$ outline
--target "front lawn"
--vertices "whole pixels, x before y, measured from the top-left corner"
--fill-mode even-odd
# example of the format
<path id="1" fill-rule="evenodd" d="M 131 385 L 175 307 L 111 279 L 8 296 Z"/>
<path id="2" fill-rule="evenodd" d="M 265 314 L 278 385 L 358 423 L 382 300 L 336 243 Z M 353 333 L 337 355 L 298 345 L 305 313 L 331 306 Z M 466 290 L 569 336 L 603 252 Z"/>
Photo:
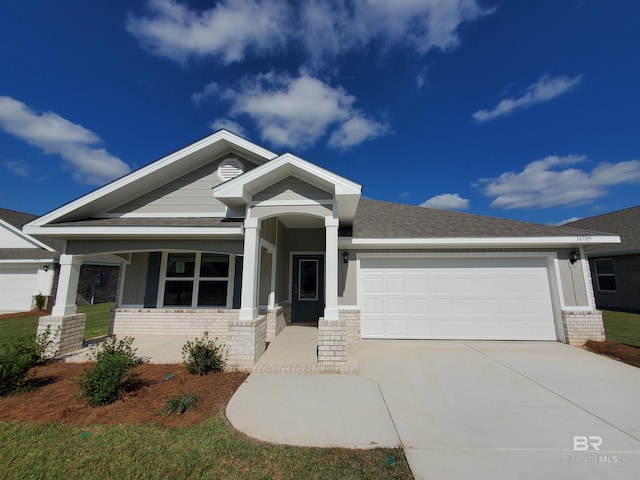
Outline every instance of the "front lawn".
<path id="1" fill-rule="evenodd" d="M 603 310 L 602 312 L 606 336 L 607 340 L 640 347 L 640 314 L 614 311 Z"/>
<path id="2" fill-rule="evenodd" d="M 17 341 L 34 339 L 36 334 L 39 317 L 49 314 L 48 311 L 27 316 L 6 316 L 0 319 L 0 350 L 3 350 L 6 345 Z M 114 306 L 113 302 L 109 303 L 90 305 L 78 306 L 78 313 L 86 313 L 87 317 L 84 338 L 87 339 L 107 335 L 110 321 L 110 313 Z"/>
<path id="3" fill-rule="evenodd" d="M 304 448 L 273 445 L 252 440 L 237 432 L 227 423 L 221 411 L 213 417 L 197 426 L 168 428 L 153 424 L 141 425 L 105 425 L 93 424 L 81 426 L 65 424 L 0 423 L 0 442 L 3 452 L 0 456 L 0 476 L 4 479 L 42 478 L 89 479 L 175 479 L 182 478 L 207 479 L 412 479 L 411 474 L 401 449 L 352 450 L 333 448 Z"/>

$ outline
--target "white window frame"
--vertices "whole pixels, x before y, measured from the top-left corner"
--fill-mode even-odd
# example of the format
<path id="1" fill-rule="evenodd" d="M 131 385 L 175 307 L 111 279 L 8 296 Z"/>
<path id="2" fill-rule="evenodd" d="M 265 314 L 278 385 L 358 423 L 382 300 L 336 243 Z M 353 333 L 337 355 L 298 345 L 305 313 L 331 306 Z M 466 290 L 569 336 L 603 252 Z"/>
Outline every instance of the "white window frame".
<path id="1" fill-rule="evenodd" d="M 598 291 L 607 292 L 617 292 L 617 286 L 615 270 L 613 260 L 612 258 L 594 258 L 594 269 L 595 269 Z M 613 277 L 614 281 L 616 284 L 616 289 L 612 290 L 606 289 L 601 288 L 600 281 L 600 276 L 605 277 Z M 607 261 L 611 263 L 611 269 L 614 273 L 602 273 L 598 272 L 598 261 Z"/>
<path id="2" fill-rule="evenodd" d="M 201 277 L 200 272 L 202 255 L 210 253 L 217 254 L 216 252 L 191 252 L 179 251 L 163 251 L 162 253 L 158 291 L 157 304 L 157 308 L 166 309 L 225 309 L 232 308 L 233 302 L 233 293 L 235 262 L 235 255 L 221 253 L 229 258 L 228 269 L 228 275 L 225 277 Z M 221 282 L 226 281 L 227 285 L 227 290 L 226 305 L 222 306 L 197 306 L 200 281 L 214 281 Z M 165 286 L 167 281 L 182 281 L 193 281 L 192 300 L 191 306 L 181 305 L 164 305 Z M 194 277 L 167 277 L 166 272 L 168 259 L 168 255 L 173 253 L 184 254 L 195 254 Z"/>

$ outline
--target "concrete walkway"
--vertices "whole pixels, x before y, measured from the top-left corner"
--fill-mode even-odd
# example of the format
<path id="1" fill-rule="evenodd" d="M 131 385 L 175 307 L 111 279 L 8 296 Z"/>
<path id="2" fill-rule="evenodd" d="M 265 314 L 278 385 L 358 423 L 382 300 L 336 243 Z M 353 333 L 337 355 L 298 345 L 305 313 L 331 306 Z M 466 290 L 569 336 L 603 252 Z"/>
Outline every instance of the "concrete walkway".
<path id="1" fill-rule="evenodd" d="M 306 375 L 286 374 L 262 374 L 252 373 L 236 392 L 227 406 L 226 413 L 231 424 L 240 431 L 254 438 L 274 443 L 303 446 L 360 448 L 385 447 L 397 447 L 400 443 L 378 385 L 371 381 L 357 375 L 311 374 Z"/>
<path id="2" fill-rule="evenodd" d="M 635 480 L 640 470 L 640 369 L 563 344 L 546 342 L 363 341 L 355 344 L 361 375 L 274 375 L 252 374 L 231 399 L 226 411 L 230 422 L 241 431 L 255 438 L 281 444 L 367 448 L 375 446 L 402 445 L 416 479 L 565 479 L 570 478 L 593 479 L 610 478 Z M 580 450 L 580 438 L 590 436 L 599 449 Z M 574 449 L 574 437 L 578 437 L 578 450 Z"/>

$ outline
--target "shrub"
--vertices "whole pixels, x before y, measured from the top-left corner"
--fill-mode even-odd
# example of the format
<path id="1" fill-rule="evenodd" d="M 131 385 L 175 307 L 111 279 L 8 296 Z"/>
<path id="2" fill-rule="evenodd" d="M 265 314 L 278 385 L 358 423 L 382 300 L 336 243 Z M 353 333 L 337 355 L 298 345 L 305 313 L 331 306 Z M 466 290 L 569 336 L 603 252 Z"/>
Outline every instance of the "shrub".
<path id="1" fill-rule="evenodd" d="M 45 360 L 44 355 L 46 350 L 51 343 L 50 336 L 50 327 L 47 327 L 46 331 L 39 335 L 32 341 L 21 341 L 13 343 L 6 347 L 4 352 L 0 353 L 0 396 L 4 396 L 28 388 L 28 381 L 27 374 L 32 367 L 43 364 Z"/>
<path id="2" fill-rule="evenodd" d="M 205 331 L 202 338 L 196 338 L 193 342 L 188 340 L 182 349 L 182 355 L 189 374 L 203 375 L 213 371 L 218 372 L 223 371 L 225 366 L 224 353 L 224 347 L 216 344 L 217 338 L 211 341 L 208 337 L 208 332 Z"/>
<path id="3" fill-rule="evenodd" d="M 36 307 L 39 310 L 43 310 L 45 305 L 46 299 L 46 298 L 42 293 L 38 293 L 35 297 L 35 301 Z"/>
<path id="4" fill-rule="evenodd" d="M 181 392 L 178 396 L 170 398 L 165 404 L 163 409 L 163 413 L 168 416 L 173 414 L 180 415 L 191 409 L 196 407 L 198 403 L 197 400 L 197 396 L 194 394 L 188 394 Z"/>
<path id="5" fill-rule="evenodd" d="M 117 400 L 120 391 L 131 385 L 136 376 L 131 370 L 137 363 L 135 357 L 136 350 L 131 347 L 134 338 L 129 337 L 116 341 L 115 337 L 112 337 L 92 348 L 91 356 L 97 363 L 86 371 L 79 379 L 81 394 L 93 406 L 107 405 Z"/>

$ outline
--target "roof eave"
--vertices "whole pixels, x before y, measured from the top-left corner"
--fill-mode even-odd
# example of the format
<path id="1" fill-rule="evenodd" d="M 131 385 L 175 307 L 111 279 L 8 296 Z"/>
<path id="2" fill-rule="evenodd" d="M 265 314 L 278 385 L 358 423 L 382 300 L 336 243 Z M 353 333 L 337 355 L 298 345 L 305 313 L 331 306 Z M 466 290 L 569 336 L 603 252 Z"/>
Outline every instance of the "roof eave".
<path id="1" fill-rule="evenodd" d="M 427 238 L 366 238 L 340 237 L 338 246 L 343 247 L 351 246 L 356 247 L 405 248 L 413 248 L 472 247 L 505 247 L 509 246 L 518 247 L 575 247 L 593 244 L 614 243 L 620 243 L 620 238 L 615 236 L 579 237 L 571 236 L 563 237 L 445 237 L 439 238 L 435 237 Z"/>

